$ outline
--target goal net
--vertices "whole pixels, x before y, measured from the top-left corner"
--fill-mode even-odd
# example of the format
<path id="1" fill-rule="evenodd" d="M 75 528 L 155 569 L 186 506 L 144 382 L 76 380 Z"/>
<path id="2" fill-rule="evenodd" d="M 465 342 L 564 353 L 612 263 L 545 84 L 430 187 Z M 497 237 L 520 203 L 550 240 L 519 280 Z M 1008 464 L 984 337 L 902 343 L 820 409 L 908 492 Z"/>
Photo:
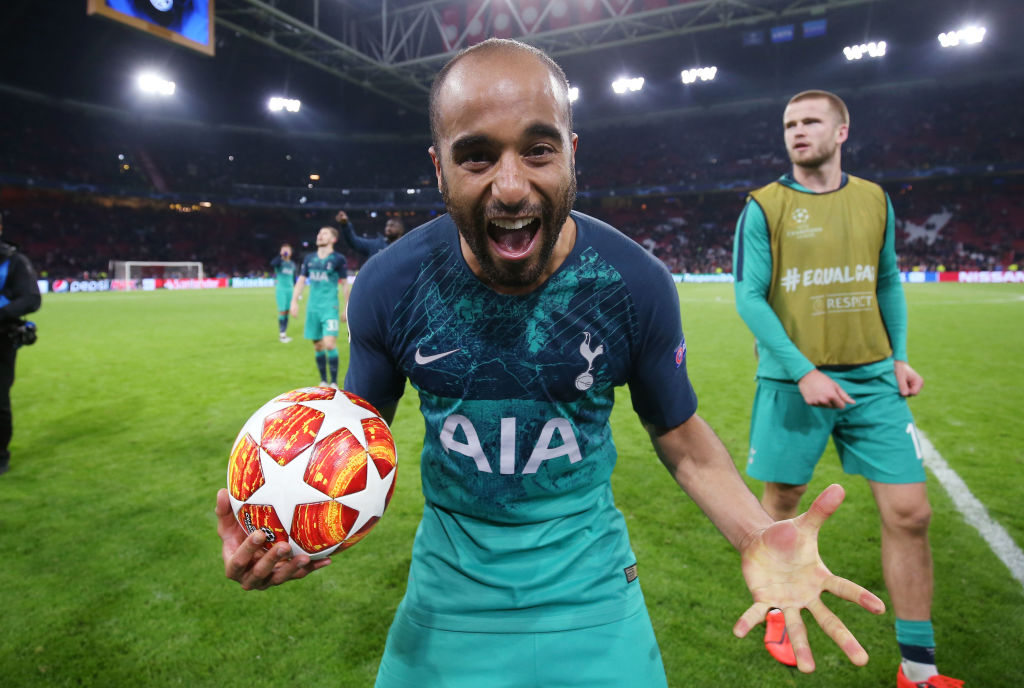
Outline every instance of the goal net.
<path id="1" fill-rule="evenodd" d="M 141 281 L 147 279 L 195 279 L 202 280 L 204 276 L 203 266 L 202 262 L 186 261 L 171 262 L 155 261 L 123 261 L 111 260 L 109 271 L 112 289 L 130 290 L 140 288 Z"/>

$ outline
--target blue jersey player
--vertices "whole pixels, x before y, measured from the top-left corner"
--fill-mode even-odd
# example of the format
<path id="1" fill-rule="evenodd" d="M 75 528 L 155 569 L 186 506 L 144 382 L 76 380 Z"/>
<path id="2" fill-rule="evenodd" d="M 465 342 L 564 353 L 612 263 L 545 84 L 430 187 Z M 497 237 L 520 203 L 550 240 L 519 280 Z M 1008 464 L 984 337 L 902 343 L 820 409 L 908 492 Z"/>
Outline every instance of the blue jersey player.
<path id="1" fill-rule="evenodd" d="M 666 686 L 665 673 L 643 599 L 623 517 L 614 506 L 609 480 L 616 458 L 608 421 L 616 385 L 629 384 L 635 409 L 650 434 L 656 453 L 676 480 L 743 556 L 743 572 L 755 600 L 732 629 L 741 638 L 775 606 L 787 615 L 802 670 L 814 669 L 800 610 L 808 607 L 855 664 L 868 661 L 863 648 L 819 598 L 824 589 L 881 614 L 883 602 L 862 587 L 831 574 L 817 554 L 817 531 L 842 500 L 842 488 L 829 487 L 805 514 L 776 524 L 746 487 L 725 447 L 695 411 L 674 283 L 663 266 L 613 228 L 570 210 L 575 196 L 575 145 L 565 75 L 544 53 L 515 41 L 491 39 L 461 53 L 440 71 L 431 93 L 432 159 L 449 214 L 421 227 L 368 261 L 353 287 L 349 323 L 351 342 L 346 388 L 367 398 L 390 420 L 408 379 L 419 394 L 426 429 L 421 464 L 425 507 L 414 545 L 407 591 L 392 624 L 377 675 L 377 687 L 492 686 Z M 217 504 L 226 575 L 248 589 L 261 589 L 305 576 L 327 564 L 287 555 L 284 543 L 261 556 L 262 533 L 246 536 L 233 519 L 225 490 Z"/>

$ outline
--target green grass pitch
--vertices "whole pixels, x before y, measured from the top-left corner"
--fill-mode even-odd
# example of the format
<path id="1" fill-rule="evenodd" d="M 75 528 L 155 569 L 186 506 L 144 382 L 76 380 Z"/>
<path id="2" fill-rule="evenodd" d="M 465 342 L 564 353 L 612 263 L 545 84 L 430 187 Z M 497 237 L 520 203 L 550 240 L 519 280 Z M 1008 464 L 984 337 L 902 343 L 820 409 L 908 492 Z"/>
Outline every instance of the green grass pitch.
<path id="1" fill-rule="evenodd" d="M 247 593 L 224 578 L 213 512 L 214 494 L 224 483 L 229 447 L 247 416 L 276 393 L 317 382 L 311 346 L 300 338 L 301 323 L 292 323 L 293 343 L 278 343 L 273 293 L 263 290 L 47 295 L 38 315 L 40 342 L 20 352 L 13 396 L 15 419 L 12 471 L 0 478 L 0 684 L 7 686 L 371 686 L 389 622 L 403 590 L 412 537 L 422 505 L 417 460 L 423 431 L 414 393 L 403 398 L 393 429 L 399 445 L 400 469 L 396 494 L 385 517 L 367 539 L 306 580 L 262 593 Z M 891 611 L 879 619 L 834 598 L 830 602 L 872 655 L 868 667 L 854 668 L 819 630 L 811 635 L 819 670 L 808 677 L 774 663 L 763 650 L 758 629 L 742 642 L 731 635 L 731 625 L 749 603 L 735 553 L 674 483 L 655 458 L 623 391 L 612 421 L 620 457 L 614 480 L 618 504 L 629 524 L 644 589 L 672 686 L 827 686 L 831 688 L 893 686 L 898 658 Z M 911 402 L 918 425 L 1018 546 L 1024 545 L 1021 344 L 1024 339 L 1024 289 L 1019 285 L 908 285 L 911 362 L 927 379 L 923 395 Z M 974 686 L 993 688 L 1020 685 L 1024 592 L 930 474 L 936 583 L 934 614 L 940 666 Z M 680 285 L 690 370 L 703 414 L 742 465 L 753 384 L 752 338 L 736 315 L 729 285 Z M 865 481 L 844 476 L 830 447 L 810 488 L 815 493 L 832 481 L 847 487 L 847 501 L 823 529 L 821 551 L 833 571 L 856 580 L 887 600 L 879 566 L 879 527 Z"/>

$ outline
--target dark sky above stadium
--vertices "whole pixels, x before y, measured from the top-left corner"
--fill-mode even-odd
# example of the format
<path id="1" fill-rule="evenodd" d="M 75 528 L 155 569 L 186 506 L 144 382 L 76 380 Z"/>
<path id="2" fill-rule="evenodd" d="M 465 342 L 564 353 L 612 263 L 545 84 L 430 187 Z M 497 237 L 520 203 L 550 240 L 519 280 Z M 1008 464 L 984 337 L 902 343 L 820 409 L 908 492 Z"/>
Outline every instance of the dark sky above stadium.
<path id="1" fill-rule="evenodd" d="M 988 73 L 1024 73 L 1024 0 L 882 0 L 826 13 L 826 36 L 744 48 L 741 35 L 751 27 L 728 28 L 559 58 L 572 83 L 583 92 L 576 109 L 578 122 L 631 116 L 636 113 L 774 96 L 814 87 L 845 90 L 882 82 L 973 80 Z M 51 96 L 211 122 L 368 133 L 424 132 L 426 115 L 408 109 L 218 27 L 216 56 L 211 58 L 86 13 L 86 0 L 5 0 L 0 35 L 0 84 Z M 134 91 L 134 75 L 143 66 L 162 68 L 178 82 L 178 93 L 173 102 L 143 103 Z M 986 43 L 965 51 L 941 51 L 935 36 L 969 22 L 987 25 Z M 266 112 L 266 97 L 283 90 L 303 100 L 303 115 L 285 123 Z M 888 54 L 884 60 L 849 63 L 841 55 L 842 46 L 880 39 L 888 41 Z M 720 72 L 714 84 L 685 87 L 679 81 L 680 69 L 699 65 L 716 65 Z M 638 96 L 627 98 L 612 95 L 609 82 L 624 73 L 645 75 L 645 90 Z M 373 11 L 373 4 L 359 0 L 348 5 Z M 0 102 L 11 105 L 11 93 L 0 91 Z"/>

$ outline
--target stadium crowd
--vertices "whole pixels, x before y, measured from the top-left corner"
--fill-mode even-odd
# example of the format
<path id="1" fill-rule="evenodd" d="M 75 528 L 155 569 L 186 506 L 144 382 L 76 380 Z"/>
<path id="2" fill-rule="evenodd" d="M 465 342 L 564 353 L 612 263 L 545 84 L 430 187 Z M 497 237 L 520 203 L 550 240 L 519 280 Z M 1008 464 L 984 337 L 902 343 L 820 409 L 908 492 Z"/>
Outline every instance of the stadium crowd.
<path id="1" fill-rule="evenodd" d="M 199 260 L 211 275 L 237 276 L 262 274 L 280 242 L 289 241 L 301 249 L 321 224 L 329 224 L 336 209 L 280 202 L 282 188 L 290 199 L 310 189 L 431 189 L 435 183 L 425 138 L 310 136 L 135 117 L 119 112 L 20 99 L 0 110 L 0 193 L 9 235 L 49 277 L 78 278 L 103 274 L 110 260 Z M 1015 114 L 1024 110 L 1024 90 L 983 85 L 951 91 L 941 86 L 848 95 L 853 118 L 850 141 L 844 148 L 844 168 L 884 184 L 897 213 L 898 249 L 903 270 L 1004 269 L 1024 256 L 1024 130 Z M 732 105 L 642 121 L 581 125 L 577 169 L 580 196 L 576 207 L 623 229 L 677 272 L 710 273 L 731 271 L 733 230 L 747 191 L 773 179 L 789 167 L 779 139 L 781 109 L 776 102 Z M 345 208 L 363 235 L 382 232 L 386 213 L 399 214 L 408 228 L 431 218 L 441 206 L 376 207 L 365 201 Z M 349 268 L 357 268 L 363 256 L 348 250 Z"/>

